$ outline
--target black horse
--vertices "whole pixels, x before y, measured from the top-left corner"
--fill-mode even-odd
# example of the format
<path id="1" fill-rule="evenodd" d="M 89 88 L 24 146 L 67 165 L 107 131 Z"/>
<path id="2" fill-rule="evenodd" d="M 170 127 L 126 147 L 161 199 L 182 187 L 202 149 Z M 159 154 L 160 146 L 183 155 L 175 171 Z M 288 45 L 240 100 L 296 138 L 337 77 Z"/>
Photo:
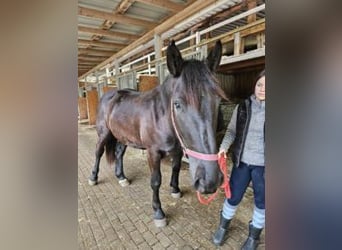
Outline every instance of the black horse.
<path id="1" fill-rule="evenodd" d="M 186 147 L 203 155 L 213 155 L 217 153 L 215 137 L 219 105 L 221 98 L 226 98 L 224 93 L 218 85 L 213 73 L 220 63 L 222 48 L 221 42 L 218 41 L 206 60 L 202 61 L 194 60 L 183 60 L 173 40 L 167 48 L 167 64 L 170 74 L 163 84 L 147 92 L 140 93 L 129 89 L 108 92 L 102 97 L 99 105 L 96 126 L 99 139 L 96 148 L 96 161 L 88 184 L 97 185 L 100 159 L 105 150 L 109 164 L 115 163 L 115 174 L 122 186 L 129 185 L 123 170 L 123 156 L 127 146 L 143 149 L 147 149 L 147 156 L 151 174 L 151 187 L 153 191 L 153 201 L 154 219 L 156 226 L 161 227 L 166 225 L 165 215 L 161 207 L 159 196 L 159 190 L 161 183 L 160 161 L 166 155 L 172 156 L 172 175 L 170 184 L 172 197 L 180 197 L 180 191 L 178 183 L 182 154 L 182 148 Z M 204 160 L 189 154 L 189 165 L 193 184 L 196 190 L 204 194 L 213 193 L 222 184 L 223 176 L 215 160 Z"/>

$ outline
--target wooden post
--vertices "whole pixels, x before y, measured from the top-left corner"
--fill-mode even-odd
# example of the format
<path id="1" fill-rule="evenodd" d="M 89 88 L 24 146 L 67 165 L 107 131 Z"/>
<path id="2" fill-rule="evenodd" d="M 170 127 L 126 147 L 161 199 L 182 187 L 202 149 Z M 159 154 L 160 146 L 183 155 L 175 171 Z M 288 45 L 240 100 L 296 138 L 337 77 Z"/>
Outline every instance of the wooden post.
<path id="1" fill-rule="evenodd" d="M 110 82 L 110 72 L 109 67 L 106 67 L 106 79 L 105 84 L 109 84 Z"/>
<path id="2" fill-rule="evenodd" d="M 155 59 L 157 60 L 161 58 L 162 56 L 162 43 L 161 36 L 156 34 L 154 36 L 154 43 L 155 55 Z"/>
<path id="3" fill-rule="evenodd" d="M 115 73 L 115 81 L 118 88 L 120 88 L 119 80 L 118 76 L 120 72 L 120 67 L 119 62 L 117 59 L 114 61 Z"/>
<path id="4" fill-rule="evenodd" d="M 87 92 L 87 106 L 89 122 L 89 125 L 95 125 L 96 123 L 97 110 L 98 102 L 98 94 L 97 90 L 90 90 L 88 91 Z"/>
<path id="5" fill-rule="evenodd" d="M 240 32 L 238 32 L 234 34 L 234 55 L 240 55 L 241 49 L 241 41 Z"/>
<path id="6" fill-rule="evenodd" d="M 151 58 L 149 54 L 147 61 L 148 59 L 148 71 L 149 75 L 153 74 L 151 72 L 151 65 L 150 61 L 151 63 Z"/>
<path id="7" fill-rule="evenodd" d="M 265 33 L 260 33 L 256 35 L 257 39 L 257 48 L 261 48 L 265 47 Z"/>
<path id="8" fill-rule="evenodd" d="M 247 5 L 248 10 L 255 8 L 257 5 L 257 4 L 256 0 L 248 0 Z M 251 23 L 256 21 L 256 14 L 255 13 L 248 16 L 247 17 L 247 24 Z"/>
<path id="9" fill-rule="evenodd" d="M 196 34 L 196 38 L 195 36 L 196 40 L 196 44 L 197 46 L 200 42 L 200 38 L 201 36 L 199 32 L 197 30 L 195 34 Z M 199 49 L 199 47 L 196 47 L 196 51 L 200 50 Z"/>
<path id="10" fill-rule="evenodd" d="M 161 79 L 162 79 L 162 76 L 159 74 L 161 74 L 158 69 L 159 67 L 160 62 L 158 61 L 162 56 L 162 41 L 160 35 L 156 34 L 154 36 L 154 44 L 155 56 L 155 60 L 157 60 L 157 63 L 155 64 L 156 72 L 157 76 Z"/>

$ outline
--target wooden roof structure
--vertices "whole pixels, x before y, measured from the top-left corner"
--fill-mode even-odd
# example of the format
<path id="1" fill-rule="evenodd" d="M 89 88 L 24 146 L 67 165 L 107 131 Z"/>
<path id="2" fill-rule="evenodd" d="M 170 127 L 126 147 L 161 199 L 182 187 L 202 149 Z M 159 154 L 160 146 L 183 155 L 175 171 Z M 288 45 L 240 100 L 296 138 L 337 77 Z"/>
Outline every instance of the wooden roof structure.
<path id="1" fill-rule="evenodd" d="M 178 37 L 190 30 L 196 30 L 207 27 L 219 21 L 247 10 L 264 2 L 260 0 L 146 0 L 79 0 L 78 5 L 78 72 L 79 80 L 113 62 L 116 58 L 120 58 L 139 47 L 147 45 L 156 35 L 163 36 L 163 40 Z M 216 32 L 227 32 L 237 26 L 234 24 L 215 31 Z M 208 8 L 216 4 L 217 8 Z M 207 8 L 206 12 L 201 11 Z"/>

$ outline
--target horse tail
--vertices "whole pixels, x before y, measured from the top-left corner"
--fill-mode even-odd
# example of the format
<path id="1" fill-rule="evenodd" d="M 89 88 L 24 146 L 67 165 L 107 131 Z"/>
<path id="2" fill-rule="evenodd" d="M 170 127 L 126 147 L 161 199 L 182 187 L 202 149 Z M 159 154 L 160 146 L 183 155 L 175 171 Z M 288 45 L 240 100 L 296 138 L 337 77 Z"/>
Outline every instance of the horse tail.
<path id="1" fill-rule="evenodd" d="M 111 134 L 109 135 L 108 136 L 106 141 L 105 148 L 106 158 L 109 165 L 110 166 L 114 163 L 115 159 L 115 149 L 117 141 L 115 137 Z"/>

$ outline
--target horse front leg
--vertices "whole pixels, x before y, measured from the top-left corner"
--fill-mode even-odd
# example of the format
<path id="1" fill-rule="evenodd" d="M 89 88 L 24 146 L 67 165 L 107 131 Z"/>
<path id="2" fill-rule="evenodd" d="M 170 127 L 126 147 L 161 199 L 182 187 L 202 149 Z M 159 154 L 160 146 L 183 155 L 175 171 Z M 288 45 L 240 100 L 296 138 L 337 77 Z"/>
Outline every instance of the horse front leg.
<path id="1" fill-rule="evenodd" d="M 160 168 L 161 154 L 156 151 L 148 150 L 148 161 L 151 173 L 151 187 L 153 191 L 152 202 L 152 207 L 154 211 L 154 217 L 153 215 L 154 222 L 157 227 L 165 227 L 166 225 L 166 220 L 165 215 L 162 209 L 160 200 L 159 195 L 159 190 L 161 185 L 162 179 Z"/>
<path id="2" fill-rule="evenodd" d="M 183 155 L 181 148 L 180 150 L 178 150 L 174 153 L 171 154 L 172 160 L 172 174 L 170 183 L 171 189 L 171 196 L 174 198 L 180 198 L 181 196 L 181 192 L 179 188 L 179 171 L 180 173 L 182 155 Z"/>

